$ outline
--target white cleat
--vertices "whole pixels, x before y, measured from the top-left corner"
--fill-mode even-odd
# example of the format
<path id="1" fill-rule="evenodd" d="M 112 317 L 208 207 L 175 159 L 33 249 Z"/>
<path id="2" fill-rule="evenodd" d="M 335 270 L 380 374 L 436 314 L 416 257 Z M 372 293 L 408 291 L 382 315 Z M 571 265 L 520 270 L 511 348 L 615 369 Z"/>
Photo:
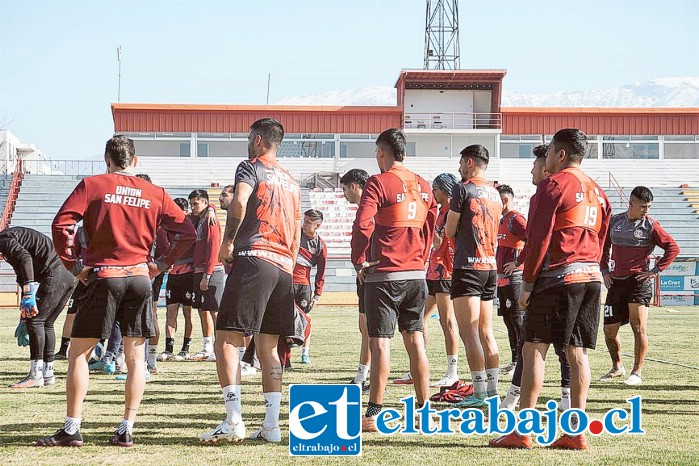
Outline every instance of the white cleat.
<path id="1" fill-rule="evenodd" d="M 445 375 L 442 379 L 432 384 L 431 387 L 449 387 L 459 380 L 458 376 L 456 375 Z"/>
<path id="2" fill-rule="evenodd" d="M 251 376 L 257 374 L 257 369 L 252 366 L 251 365 L 246 363 L 242 363 L 241 366 L 241 377 Z"/>
<path id="3" fill-rule="evenodd" d="M 246 437 L 246 429 L 244 423 L 240 422 L 232 426 L 228 424 L 224 421 L 219 425 L 210 431 L 203 433 L 199 436 L 200 442 L 207 444 L 214 444 L 222 441 L 226 441 L 230 443 L 238 443 L 243 441 Z"/>
<path id="4" fill-rule="evenodd" d="M 281 432 L 278 426 L 276 426 L 270 429 L 266 429 L 263 425 L 259 430 L 257 430 L 250 435 L 250 438 L 254 440 L 265 440 L 272 443 L 277 443 L 281 442 Z"/>
<path id="5" fill-rule="evenodd" d="M 176 355 L 172 358 L 176 361 L 184 361 L 189 359 L 190 357 L 189 353 L 184 351 L 181 351 Z"/>
<path id="6" fill-rule="evenodd" d="M 599 379 L 600 382 L 610 382 L 615 378 L 624 377 L 626 374 L 626 370 L 622 365 L 621 367 L 616 369 L 612 369 L 606 374 Z"/>
<path id="7" fill-rule="evenodd" d="M 632 372 L 630 376 L 626 379 L 624 383 L 629 386 L 637 386 L 642 384 L 642 379 L 640 375 L 634 372 Z"/>

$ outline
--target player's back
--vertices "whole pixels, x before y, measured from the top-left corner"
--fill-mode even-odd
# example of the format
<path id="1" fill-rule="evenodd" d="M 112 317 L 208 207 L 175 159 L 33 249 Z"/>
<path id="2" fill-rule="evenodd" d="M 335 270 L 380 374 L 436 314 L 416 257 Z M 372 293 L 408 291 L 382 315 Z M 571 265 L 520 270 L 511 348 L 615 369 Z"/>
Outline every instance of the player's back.
<path id="1" fill-rule="evenodd" d="M 291 274 L 293 270 L 294 260 L 291 251 L 298 223 L 301 219 L 300 206 L 300 188 L 295 179 L 272 159 L 266 155 L 240 162 L 236 174 L 236 183 L 243 182 L 253 187 L 253 192 L 248 201 L 245 217 L 236 236 L 234 256 L 255 256 L 274 264 Z"/>

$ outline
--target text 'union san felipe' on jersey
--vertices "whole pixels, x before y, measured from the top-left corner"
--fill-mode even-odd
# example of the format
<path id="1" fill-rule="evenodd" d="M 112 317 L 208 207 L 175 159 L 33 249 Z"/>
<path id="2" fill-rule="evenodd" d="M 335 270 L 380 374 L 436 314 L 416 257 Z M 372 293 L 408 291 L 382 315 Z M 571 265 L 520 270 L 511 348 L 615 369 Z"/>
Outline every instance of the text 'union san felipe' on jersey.
<path id="1" fill-rule="evenodd" d="M 452 191 L 450 210 L 461 214 L 455 240 L 454 269 L 489 270 L 496 270 L 496 252 L 498 232 L 502 209 L 502 202 L 498 192 L 486 179 L 479 177 L 474 177 L 465 182 L 456 184 Z"/>
<path id="2" fill-rule="evenodd" d="M 256 257 L 271 263 L 291 275 L 294 267 L 294 260 L 291 250 L 297 228 L 301 219 L 300 204 L 300 187 L 294 178 L 271 158 L 265 155 L 241 162 L 236 170 L 235 183 L 243 182 L 251 186 L 253 191 L 248 201 L 245 216 L 236 235 L 234 247 L 234 256 Z"/>

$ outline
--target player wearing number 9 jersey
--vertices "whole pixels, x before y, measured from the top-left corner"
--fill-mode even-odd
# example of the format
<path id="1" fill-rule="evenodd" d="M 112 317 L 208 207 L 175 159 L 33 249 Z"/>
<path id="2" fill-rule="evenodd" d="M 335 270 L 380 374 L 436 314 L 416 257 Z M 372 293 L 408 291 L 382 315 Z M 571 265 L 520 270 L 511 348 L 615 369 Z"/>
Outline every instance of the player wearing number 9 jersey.
<path id="1" fill-rule="evenodd" d="M 367 324 L 371 350 L 371 388 L 367 412 L 362 424 L 363 431 L 376 431 L 375 420 L 382 407 L 384 392 L 390 369 L 386 363 L 390 357 L 390 340 L 393 336 L 397 322 L 410 358 L 418 404 L 422 405 L 427 398 L 429 387 L 429 365 L 426 357 L 422 332 L 422 320 L 426 293 L 425 270 L 432 242 L 437 214 L 437 207 L 429 183 L 403 166 L 406 144 L 405 135 L 399 129 L 388 129 L 379 135 L 376 142 L 376 157 L 381 173 L 370 177 L 363 190 L 352 232 L 352 261 L 358 271 L 359 279 L 365 281 L 365 293 Z M 372 266 L 365 260 L 371 248 Z"/>

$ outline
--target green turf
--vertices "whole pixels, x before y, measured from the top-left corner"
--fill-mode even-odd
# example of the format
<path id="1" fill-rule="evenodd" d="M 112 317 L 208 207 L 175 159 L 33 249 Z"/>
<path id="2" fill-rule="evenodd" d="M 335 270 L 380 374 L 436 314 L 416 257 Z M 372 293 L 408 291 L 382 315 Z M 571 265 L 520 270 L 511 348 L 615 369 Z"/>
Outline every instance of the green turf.
<path id="1" fill-rule="evenodd" d="M 128 449 L 107 446 L 105 441 L 121 419 L 123 404 L 123 384 L 103 375 L 93 375 L 83 415 L 84 448 L 78 449 L 39 449 L 29 446 L 36 437 L 49 434 L 62 425 L 65 409 L 64 397 L 66 361 L 56 362 L 58 381 L 54 387 L 21 391 L 3 388 L 25 376 L 28 365 L 28 348 L 18 348 L 13 337 L 18 312 L 4 309 L 0 313 L 0 394 L 0 464 L 184 464 L 188 465 L 234 463 L 269 464 L 308 462 L 330 464 L 361 462 L 371 464 L 526 464 L 699 464 L 699 370 L 649 361 L 644 372 L 644 385 L 633 389 L 620 383 L 604 384 L 592 382 L 588 411 L 593 415 L 624 405 L 625 398 L 642 394 L 645 436 L 596 437 L 591 439 L 591 449 L 586 452 L 549 451 L 537 446 L 531 451 L 494 450 L 485 447 L 489 437 L 469 436 L 385 436 L 365 433 L 362 459 L 324 458 L 288 458 L 288 388 L 284 392 L 282 407 L 282 445 L 248 442 L 238 445 L 199 446 L 197 434 L 216 426 L 225 414 L 213 363 L 160 362 L 161 373 L 148 384 L 135 428 L 136 447 Z M 294 370 L 285 374 L 284 383 L 326 383 L 345 382 L 354 375 L 358 357 L 359 337 L 356 327 L 356 310 L 348 307 L 320 307 L 313 312 L 314 332 L 311 366 L 301 366 L 299 350 L 294 353 Z M 649 326 L 650 358 L 699 366 L 696 350 L 699 331 L 699 308 L 652 308 Z M 243 416 L 250 430 L 262 422 L 264 411 L 259 375 L 245 378 L 243 382 Z M 443 340 L 437 319 L 431 319 L 429 352 L 433 381 L 443 375 L 446 364 L 443 354 Z M 559 397 L 556 355 L 551 352 L 543 397 Z M 407 359 L 400 339 L 393 339 L 392 378 L 407 372 Z M 593 380 L 597 380 L 610 366 L 606 350 L 592 351 Z M 388 386 L 387 405 L 398 406 L 397 400 L 413 392 L 410 387 Z M 502 320 L 496 318 L 496 335 L 503 354 L 509 354 Z M 632 336 L 628 326 L 621 330 L 622 352 L 632 352 Z M 460 375 L 466 376 L 464 352 L 461 348 Z M 501 395 L 508 388 L 509 378 L 500 383 Z M 201 340 L 195 339 L 192 349 L 200 350 Z M 627 356 L 624 361 L 630 369 L 633 359 Z M 62 326 L 62 315 L 56 327 Z"/>

